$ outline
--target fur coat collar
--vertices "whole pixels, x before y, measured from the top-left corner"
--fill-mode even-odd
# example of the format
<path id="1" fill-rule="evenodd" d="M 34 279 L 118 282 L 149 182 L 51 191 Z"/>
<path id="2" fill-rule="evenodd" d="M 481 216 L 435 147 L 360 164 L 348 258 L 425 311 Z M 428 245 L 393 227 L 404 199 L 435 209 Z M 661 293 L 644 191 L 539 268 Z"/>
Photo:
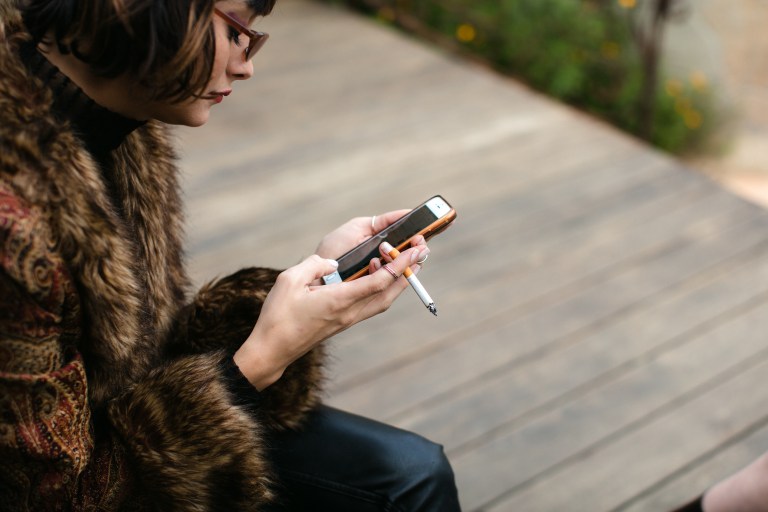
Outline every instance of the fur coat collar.
<path id="1" fill-rule="evenodd" d="M 32 77 L 8 44 L 1 44 L 0 55 L 6 77 L 0 84 L 0 138 L 6 146 L 0 155 L 0 165 L 13 172 L 4 176 L 13 192 L 42 213 L 49 220 L 52 240 L 66 261 L 78 286 L 83 308 L 90 316 L 79 348 L 89 372 L 91 401 L 101 403 L 130 381 L 140 378 L 158 355 L 155 339 L 168 331 L 187 287 L 187 279 L 183 271 L 181 251 L 182 218 L 173 152 L 168 143 L 165 127 L 151 122 L 132 132 L 114 154 L 118 198 L 111 197 L 99 168 L 67 123 L 53 116 L 51 92 L 38 78 Z M 10 20 L 3 32 L 14 32 L 14 23 Z"/>

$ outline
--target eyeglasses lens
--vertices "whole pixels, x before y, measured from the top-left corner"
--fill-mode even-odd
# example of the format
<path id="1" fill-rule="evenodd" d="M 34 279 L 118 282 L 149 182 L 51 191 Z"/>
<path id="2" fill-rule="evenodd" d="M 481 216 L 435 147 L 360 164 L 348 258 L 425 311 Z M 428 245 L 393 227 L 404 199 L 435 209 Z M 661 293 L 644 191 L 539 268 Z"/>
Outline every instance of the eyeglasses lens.
<path id="1" fill-rule="evenodd" d="M 265 43 L 269 36 L 265 33 L 255 31 L 250 29 L 228 14 L 214 7 L 214 12 L 222 18 L 223 18 L 225 22 L 235 29 L 241 34 L 247 36 L 249 39 L 249 43 L 247 47 L 244 51 L 244 57 L 246 61 L 252 59 L 253 57 Z"/>

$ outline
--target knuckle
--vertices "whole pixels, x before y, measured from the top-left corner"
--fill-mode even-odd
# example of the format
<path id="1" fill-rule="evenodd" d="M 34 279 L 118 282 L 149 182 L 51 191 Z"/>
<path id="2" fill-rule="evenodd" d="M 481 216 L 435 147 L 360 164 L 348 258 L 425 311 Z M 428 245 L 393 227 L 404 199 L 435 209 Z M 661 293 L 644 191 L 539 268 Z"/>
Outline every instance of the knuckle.
<path id="1" fill-rule="evenodd" d="M 356 320 L 355 316 L 352 311 L 346 309 L 339 317 L 340 327 L 344 328 L 352 326 Z"/>
<path id="2" fill-rule="evenodd" d="M 335 296 L 329 303 L 329 311 L 333 318 L 339 318 L 346 312 L 347 308 L 345 305 L 345 301 Z"/>
<path id="3" fill-rule="evenodd" d="M 384 271 L 386 275 L 374 281 L 372 288 L 373 292 L 377 294 L 384 292 L 389 286 L 392 282 L 392 277 Z"/>
<path id="4" fill-rule="evenodd" d="M 328 305 L 328 318 L 329 322 L 338 326 L 342 326 L 346 325 L 347 317 L 349 314 L 349 308 L 341 301 L 337 299 L 333 299 Z"/>
<path id="5" fill-rule="evenodd" d="M 351 319 L 352 315 L 349 307 L 345 307 L 338 301 L 334 301 L 329 304 L 329 308 L 327 312 L 326 321 L 332 326 L 334 330 L 338 330 L 343 329 L 351 325 Z"/>
<path id="6" fill-rule="evenodd" d="M 285 270 L 279 274 L 276 279 L 276 285 L 280 284 L 284 286 L 288 286 L 294 283 L 297 279 L 296 275 L 297 275 L 296 267 L 292 267 Z"/>

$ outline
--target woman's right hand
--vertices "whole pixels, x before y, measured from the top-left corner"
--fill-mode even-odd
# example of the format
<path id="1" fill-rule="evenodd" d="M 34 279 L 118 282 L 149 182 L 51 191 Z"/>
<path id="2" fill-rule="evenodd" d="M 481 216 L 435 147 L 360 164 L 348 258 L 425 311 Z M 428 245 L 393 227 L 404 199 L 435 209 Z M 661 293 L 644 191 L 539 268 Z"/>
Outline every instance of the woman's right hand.
<path id="1" fill-rule="evenodd" d="M 404 278 L 396 279 L 383 268 L 353 281 L 329 285 L 317 285 L 312 283 L 336 270 L 336 262 L 313 255 L 297 265 L 286 270 L 280 274 L 263 304 L 259 318 L 251 334 L 234 356 L 235 362 L 245 376 L 257 389 L 262 390 L 278 380 L 289 365 L 324 340 L 361 321 L 387 310 L 393 302 L 408 285 Z M 425 246 L 418 246 L 405 251 L 388 265 L 400 277 L 408 266 L 416 268 L 415 262 L 420 259 L 422 251 L 428 251 Z"/>

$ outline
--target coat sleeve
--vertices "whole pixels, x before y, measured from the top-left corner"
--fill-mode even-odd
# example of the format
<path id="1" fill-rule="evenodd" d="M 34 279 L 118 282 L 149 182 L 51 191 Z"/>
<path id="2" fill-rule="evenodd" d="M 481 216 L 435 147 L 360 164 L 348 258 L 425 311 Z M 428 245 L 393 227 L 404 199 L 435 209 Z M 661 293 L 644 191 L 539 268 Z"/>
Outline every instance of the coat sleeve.
<path id="1" fill-rule="evenodd" d="M 181 310 L 169 345 L 171 355 L 192 353 L 197 354 L 223 350 L 230 358 L 250 334 L 257 320 L 263 304 L 280 271 L 266 268 L 246 268 L 226 277 L 211 282 L 202 287 L 192 302 Z M 324 378 L 325 347 L 320 345 L 289 366 L 279 380 L 259 394 L 259 407 L 262 421 L 270 428 L 281 429 L 294 429 L 299 427 L 307 412 L 320 403 Z"/>
<path id="2" fill-rule="evenodd" d="M 221 352 L 181 356 L 153 370 L 148 376 L 123 395 L 111 401 L 108 407 L 110 421 L 126 447 L 131 460 L 138 471 L 142 490 L 158 510 L 195 511 L 261 510 L 261 506 L 273 498 L 270 470 L 265 451 L 264 433 L 257 414 L 233 394 L 224 366 L 227 355 Z"/>
<path id="3" fill-rule="evenodd" d="M 82 358 L 77 349 L 79 332 L 77 292 L 40 215 L 0 189 L 0 510 L 138 510 L 148 503 L 158 510 L 198 511 L 209 510 L 258 510 L 272 495 L 259 416 L 233 394 L 224 366 L 228 360 L 225 351 L 181 355 L 162 364 L 100 409 L 93 409 L 88 399 L 89 383 Z"/>

